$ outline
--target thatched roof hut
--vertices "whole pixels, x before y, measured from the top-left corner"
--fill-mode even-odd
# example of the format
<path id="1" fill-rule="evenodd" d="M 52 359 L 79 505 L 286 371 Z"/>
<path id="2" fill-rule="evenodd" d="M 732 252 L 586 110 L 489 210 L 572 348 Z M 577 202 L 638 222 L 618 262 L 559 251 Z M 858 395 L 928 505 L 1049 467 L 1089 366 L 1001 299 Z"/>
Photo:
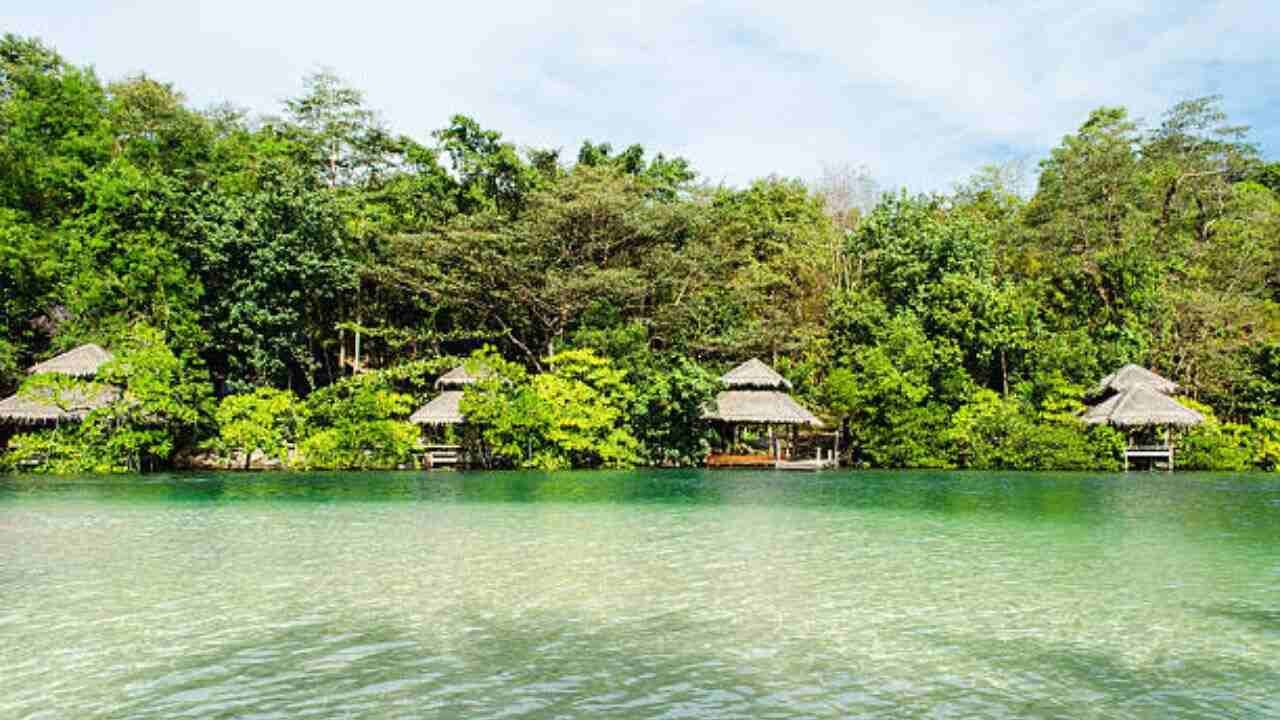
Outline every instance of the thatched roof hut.
<path id="1" fill-rule="evenodd" d="M 1190 427 L 1203 422 L 1205 418 L 1198 412 L 1186 407 L 1157 389 L 1143 384 L 1137 384 L 1115 394 L 1106 400 L 1086 410 L 1082 417 L 1085 422 L 1091 424 L 1109 424 L 1124 428 L 1147 426 L 1163 426 Z"/>
<path id="2" fill-rule="evenodd" d="M 464 422 L 460 407 L 465 387 L 487 377 L 491 372 L 485 367 L 476 367 L 473 372 L 468 370 L 466 365 L 460 365 L 441 376 L 435 383 L 435 387 L 442 390 L 441 394 L 431 400 L 412 414 L 409 419 L 412 423 L 422 425 L 443 425 L 460 424 Z"/>
<path id="3" fill-rule="evenodd" d="M 113 355 L 94 343 L 82 345 L 48 360 L 37 364 L 28 369 L 28 373 L 32 374 L 43 373 L 57 373 L 77 377 L 89 377 L 94 376 L 102 365 L 111 360 Z"/>
<path id="4" fill-rule="evenodd" d="M 119 389 L 111 386 L 99 386 L 94 390 L 79 390 L 73 389 L 62 392 L 55 402 L 51 390 L 45 389 L 34 396 L 27 396 L 20 393 L 0 400 L 0 420 L 20 425 L 33 425 L 82 420 L 90 411 L 105 406 L 118 399 L 120 395 Z M 112 355 L 98 345 L 86 344 L 28 368 L 30 374 L 53 373 L 82 378 L 95 376 L 101 366 L 112 359 Z"/>
<path id="5" fill-rule="evenodd" d="M 1160 393 L 1171 395 L 1178 392 L 1179 386 L 1175 383 L 1143 367 L 1133 364 L 1128 364 L 1104 378 L 1091 394 L 1096 397 L 1108 395 L 1114 393 L 1121 393 L 1139 386 L 1145 386 Z"/>
<path id="6" fill-rule="evenodd" d="M 728 423 L 737 423 L 822 426 L 822 422 L 785 392 L 791 385 L 775 371 L 757 359 L 752 359 L 736 367 L 721 377 L 728 389 L 718 393 L 713 405 L 704 415 L 705 419 Z"/>

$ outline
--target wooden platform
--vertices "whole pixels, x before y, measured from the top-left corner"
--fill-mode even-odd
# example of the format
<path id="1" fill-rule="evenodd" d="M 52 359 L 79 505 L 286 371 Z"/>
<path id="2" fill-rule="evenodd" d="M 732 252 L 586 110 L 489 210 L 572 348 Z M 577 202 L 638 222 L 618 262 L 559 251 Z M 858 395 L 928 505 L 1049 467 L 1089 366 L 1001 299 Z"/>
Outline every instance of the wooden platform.
<path id="1" fill-rule="evenodd" d="M 706 467 L 711 468 L 772 468 L 780 470 L 812 471 L 837 467 L 834 457 L 818 457 L 803 459 L 777 459 L 767 454 L 747 455 L 713 454 L 707 458 Z"/>
<path id="2" fill-rule="evenodd" d="M 767 454 L 739 455 L 729 454 L 711 454 L 707 459 L 706 464 L 707 468 L 725 468 L 746 467 L 750 468 L 773 467 L 775 463 L 774 458 Z"/>
<path id="3" fill-rule="evenodd" d="M 812 458 L 801 460 L 778 460 L 775 464 L 775 468 L 780 470 L 801 471 L 816 471 L 826 469 L 831 469 L 836 467 L 836 461 L 832 459 L 822 459 Z"/>
<path id="4" fill-rule="evenodd" d="M 427 469 L 442 467 L 454 467 L 462 464 L 462 450 L 460 446 L 452 445 L 430 445 L 419 448 L 420 466 Z"/>
<path id="5" fill-rule="evenodd" d="M 1173 446 L 1150 445 L 1152 446 L 1131 446 L 1125 449 L 1125 470 L 1127 471 L 1134 465 L 1140 465 L 1144 460 L 1150 462 L 1152 469 L 1156 469 L 1162 460 L 1166 466 L 1162 469 L 1173 470 Z"/>

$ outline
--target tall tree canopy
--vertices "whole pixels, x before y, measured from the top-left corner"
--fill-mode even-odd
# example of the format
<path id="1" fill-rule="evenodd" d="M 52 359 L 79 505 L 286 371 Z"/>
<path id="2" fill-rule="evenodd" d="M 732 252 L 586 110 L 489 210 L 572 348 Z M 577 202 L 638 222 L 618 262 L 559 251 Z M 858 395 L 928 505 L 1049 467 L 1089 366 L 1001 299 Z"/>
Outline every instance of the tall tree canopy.
<path id="1" fill-rule="evenodd" d="M 1033 192 L 1023 163 L 986 167 L 947 194 L 884 193 L 862 168 L 832 165 L 817 184 L 770 176 L 737 188 L 704 183 L 686 160 L 642 147 L 585 139 L 574 154 L 522 146 L 471 117 L 456 115 L 419 140 L 391 131 L 359 91 L 328 70 L 312 74 L 275 117 L 256 117 L 229 107 L 193 108 L 178 88 L 146 73 L 106 82 L 34 39 L 6 35 L 0 49 L 0 393 L 15 390 L 27 365 L 83 342 L 132 348 L 145 327 L 149 344 L 220 399 L 275 387 L 314 405 L 312 455 L 332 464 L 367 451 L 378 437 L 395 443 L 382 457 L 403 457 L 408 393 L 423 401 L 431 382 L 419 376 L 488 345 L 528 374 L 486 407 L 520 409 L 520 397 L 566 403 L 565 413 L 535 422 L 540 463 L 696 462 L 706 443 L 698 418 L 721 370 L 755 355 L 773 364 L 794 383 L 798 394 L 843 428 L 856 460 L 879 465 L 1033 465 L 1021 448 L 1038 436 L 1061 466 L 1079 467 L 1112 452 L 1107 440 L 1069 425 L 1084 388 L 1124 362 L 1143 363 L 1178 382 L 1225 425 L 1275 429 L 1280 383 L 1280 163 L 1268 162 L 1212 96 L 1178 103 L 1154 123 L 1139 123 L 1122 107 L 1098 108 L 1041 161 Z M 199 443 L 215 430 L 204 407 L 169 429 L 163 437 Z M 520 461 L 520 438 L 500 433 L 492 438 Z M 378 385 L 350 378 L 382 372 Z"/>

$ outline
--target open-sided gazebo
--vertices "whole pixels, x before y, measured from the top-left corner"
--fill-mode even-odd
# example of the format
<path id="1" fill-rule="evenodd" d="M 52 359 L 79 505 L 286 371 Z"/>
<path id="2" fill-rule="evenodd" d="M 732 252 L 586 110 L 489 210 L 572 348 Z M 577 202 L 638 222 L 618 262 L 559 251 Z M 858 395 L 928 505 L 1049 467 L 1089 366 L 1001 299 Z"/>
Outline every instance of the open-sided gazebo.
<path id="1" fill-rule="evenodd" d="M 1177 384 L 1137 365 L 1127 365 L 1103 380 L 1095 390 L 1093 396 L 1099 400 L 1082 414 L 1082 419 L 1088 424 L 1109 424 L 1126 431 L 1130 440 L 1125 451 L 1125 470 L 1134 460 L 1165 461 L 1170 471 L 1174 465 L 1174 450 L 1170 435 L 1170 428 L 1188 428 L 1203 422 L 1204 418 L 1200 413 L 1183 405 L 1169 395 L 1179 390 Z M 1134 442 L 1135 432 L 1148 428 L 1164 430 L 1162 441 L 1143 444 Z"/>
<path id="2" fill-rule="evenodd" d="M 460 405 L 466 386 L 484 378 L 489 373 L 480 367 L 474 373 L 468 370 L 464 364 L 449 371 L 436 380 L 435 387 L 442 392 L 413 413 L 409 419 L 412 423 L 429 428 L 442 428 L 462 425 L 465 421 Z M 423 460 L 428 467 L 459 464 L 462 459 L 462 447 L 456 444 L 424 445 Z"/>
<path id="3" fill-rule="evenodd" d="M 727 451 L 713 452 L 707 462 L 708 466 L 783 466 L 790 458 L 790 450 L 775 431 L 781 428 L 794 434 L 798 427 L 822 427 L 822 422 L 787 393 L 792 385 L 762 361 L 753 358 L 729 371 L 720 378 L 726 388 L 719 393 L 703 417 L 719 426 L 722 437 L 729 446 Z M 735 452 L 743 426 L 762 426 L 767 432 L 769 445 L 767 454 Z M 829 460 L 820 456 L 813 461 L 805 460 L 804 464 L 826 464 Z"/>

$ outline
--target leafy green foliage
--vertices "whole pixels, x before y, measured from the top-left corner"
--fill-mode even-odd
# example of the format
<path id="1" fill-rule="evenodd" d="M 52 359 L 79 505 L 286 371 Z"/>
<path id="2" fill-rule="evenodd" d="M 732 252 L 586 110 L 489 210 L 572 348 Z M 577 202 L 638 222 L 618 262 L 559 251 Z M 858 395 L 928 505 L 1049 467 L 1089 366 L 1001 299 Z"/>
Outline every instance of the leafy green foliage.
<path id="1" fill-rule="evenodd" d="M 566 350 L 548 359 L 549 370 L 530 377 L 519 368 L 490 356 L 481 356 L 494 373 L 466 390 L 461 407 L 464 416 L 483 429 L 484 448 L 496 458 L 520 466 L 550 470 L 574 467 L 627 467 L 640 461 L 640 444 L 624 424 L 628 407 L 637 400 L 633 388 L 626 383 L 626 373 L 589 350 Z"/>
<path id="2" fill-rule="evenodd" d="M 412 411 L 412 397 L 393 391 L 387 383 L 376 376 L 358 375 L 314 392 L 306 401 L 307 422 L 305 436 L 299 446 L 302 463 L 307 467 L 316 469 L 379 468 L 394 467 L 408 462 L 418 438 L 418 428 L 403 419 Z"/>
<path id="3" fill-rule="evenodd" d="M 1186 453 L 1195 467 L 1275 466 L 1273 421 L 1280 415 L 1280 174 L 1211 98 L 1188 99 L 1148 125 L 1118 107 L 1098 108 L 1041 163 L 1032 196 L 1016 164 L 984 168 L 949 195 L 888 194 L 877 204 L 831 206 L 800 181 L 771 177 L 738 188 L 700 185 L 688 161 L 641 148 L 586 140 L 571 159 L 552 149 L 524 147 L 460 114 L 423 142 L 391 133 L 359 92 L 328 71 L 312 75 L 276 118 L 252 118 L 232 109 L 193 110 L 178 88 L 141 74 L 106 83 L 36 40 L 5 35 L 0 50 L 0 393 L 13 391 L 32 362 L 90 339 L 112 345 L 121 359 L 100 378 L 124 389 L 122 399 L 76 427 L 18 437 L 20 456 L 47 468 L 111 470 L 165 465 L 178 450 L 210 439 L 275 455 L 295 440 L 315 467 L 361 467 L 405 463 L 416 436 L 402 418 L 442 370 L 486 343 L 516 364 L 485 356 L 500 372 L 467 393 L 476 452 L 499 463 L 547 467 L 697 463 L 709 448 L 702 410 L 717 388 L 710 371 L 757 355 L 788 375 L 801 398 L 838 423 L 851 460 L 877 466 L 1112 467 L 1122 438 L 1113 430 L 1078 425 L 1079 389 L 1129 361 L 1168 375 L 1223 420 L 1188 433 Z M 299 436 L 297 403 L 289 393 L 306 397 L 306 427 Z M 227 397 L 215 432 L 211 393 Z M 74 395 L 47 378 L 39 392 Z"/>
<path id="4" fill-rule="evenodd" d="M 1187 431 L 1180 441 L 1175 459 L 1178 465 L 1189 470 L 1224 470 L 1243 471 L 1253 466 L 1255 458 L 1251 428 L 1247 425 L 1220 421 L 1208 406 L 1182 398 L 1183 403 L 1202 413 L 1207 418 L 1205 422 Z"/>
<path id="5" fill-rule="evenodd" d="M 114 467 L 139 470 L 168 465 L 179 448 L 190 445 L 209 427 L 213 409 L 212 394 L 207 375 L 197 360 L 180 358 L 168 347 L 160 330 L 146 325 L 137 325 L 118 345 L 116 358 L 99 368 L 98 381 L 121 389 L 120 399 L 103 408 L 92 411 L 81 425 L 81 432 L 89 446 L 102 449 Z"/>
<path id="6" fill-rule="evenodd" d="M 219 433 L 217 444 L 225 452 L 238 452 L 242 454 L 245 468 L 249 468 L 255 452 L 284 464 L 288 464 L 290 446 L 300 437 L 306 421 L 306 409 L 291 392 L 262 386 L 251 393 L 226 396 L 221 400 L 215 415 Z"/>
<path id="7" fill-rule="evenodd" d="M 1254 419 L 1254 442 L 1255 454 L 1254 461 L 1259 467 L 1273 471 L 1280 471 L 1280 420 L 1266 417 L 1259 417 Z"/>

